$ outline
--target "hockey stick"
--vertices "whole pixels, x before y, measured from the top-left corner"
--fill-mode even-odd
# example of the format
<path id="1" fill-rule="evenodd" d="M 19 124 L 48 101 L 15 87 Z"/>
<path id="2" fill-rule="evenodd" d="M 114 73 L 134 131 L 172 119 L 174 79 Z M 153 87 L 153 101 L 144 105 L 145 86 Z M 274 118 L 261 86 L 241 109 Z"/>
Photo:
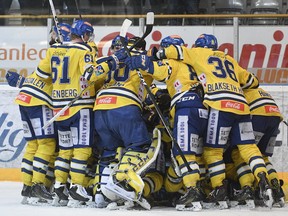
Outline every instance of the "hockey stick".
<path id="1" fill-rule="evenodd" d="M 189 172 L 193 172 L 187 161 L 179 145 L 174 137 L 172 132 L 169 126 L 169 124 L 166 120 L 155 99 L 154 96 L 146 82 L 141 72 L 137 69 L 137 73 L 149 96 L 151 100 L 154 105 L 158 115 L 159 115 L 160 119 L 168 134 L 179 153 L 179 154 L 183 161 Z M 140 40 L 139 40 L 134 44 L 136 44 L 142 40 L 150 34 L 152 30 L 154 21 L 154 14 L 153 12 L 149 12 L 147 13 L 146 22 L 147 26 L 143 35 Z M 131 57 L 130 49 L 125 45 L 125 38 L 126 34 L 121 34 L 121 31 L 120 33 L 120 39 L 123 46 L 126 51 L 128 56 Z"/>
<path id="2" fill-rule="evenodd" d="M 282 121 L 288 128 L 288 122 L 284 120 Z"/>
<path id="3" fill-rule="evenodd" d="M 75 4 L 77 9 L 77 11 L 79 15 L 80 20 L 82 20 L 82 15 L 81 15 L 78 3 L 78 0 L 75 0 Z"/>
<path id="4" fill-rule="evenodd" d="M 72 100 L 64 107 L 51 118 L 42 128 L 42 129 L 46 129 L 49 126 L 60 116 L 64 114 L 66 110 L 70 107 L 78 100 L 82 97 L 84 93 L 88 90 L 91 85 L 95 83 L 93 80 L 87 87 L 81 91 L 79 95 L 77 96 Z M 125 19 L 121 27 L 120 33 L 127 35 L 126 34 L 128 30 L 128 29 L 132 23 L 129 19 Z"/>
<path id="5" fill-rule="evenodd" d="M 131 52 L 133 48 L 137 46 L 140 42 L 141 41 L 148 36 L 151 32 L 153 28 L 154 22 L 154 13 L 152 12 L 148 12 L 146 16 L 146 28 L 144 33 L 141 38 L 137 41 L 129 48 L 129 52 Z M 120 35 L 121 37 L 121 34 Z"/>
<path id="6" fill-rule="evenodd" d="M 58 18 L 56 14 L 56 11 L 54 5 L 53 0 L 49 0 L 50 5 L 53 17 L 57 30 L 60 41 L 60 43 L 63 43 L 63 36 L 61 32 L 59 23 Z"/>

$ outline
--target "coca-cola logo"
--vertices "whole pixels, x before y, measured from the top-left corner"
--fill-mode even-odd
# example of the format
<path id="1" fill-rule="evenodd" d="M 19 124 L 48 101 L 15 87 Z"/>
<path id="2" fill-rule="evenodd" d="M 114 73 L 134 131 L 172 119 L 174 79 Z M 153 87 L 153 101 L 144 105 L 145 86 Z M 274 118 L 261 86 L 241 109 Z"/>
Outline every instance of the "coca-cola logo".
<path id="1" fill-rule="evenodd" d="M 31 100 L 31 96 L 23 94 L 20 93 L 17 97 L 16 100 L 19 100 L 24 102 L 28 104 L 29 104 Z"/>
<path id="2" fill-rule="evenodd" d="M 232 101 L 221 101 L 221 108 L 227 108 L 239 110 L 244 111 L 244 105 L 240 103 Z"/>
<path id="3" fill-rule="evenodd" d="M 280 111 L 278 107 L 276 106 L 265 106 L 265 112 L 268 113 L 280 113 Z"/>
<path id="4" fill-rule="evenodd" d="M 110 97 L 105 97 L 96 99 L 96 103 L 97 105 L 100 104 L 116 104 L 117 98 L 118 97 L 112 97 L 108 96 Z"/>

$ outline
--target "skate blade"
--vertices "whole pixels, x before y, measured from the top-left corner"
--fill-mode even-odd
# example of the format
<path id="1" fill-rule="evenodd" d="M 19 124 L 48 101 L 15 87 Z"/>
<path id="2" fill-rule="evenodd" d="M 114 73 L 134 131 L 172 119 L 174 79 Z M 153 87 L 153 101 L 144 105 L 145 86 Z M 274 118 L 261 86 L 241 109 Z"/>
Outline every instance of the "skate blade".
<path id="1" fill-rule="evenodd" d="M 228 209 L 228 205 L 227 201 L 219 201 L 216 203 L 206 203 L 204 202 L 202 203 L 203 209 L 220 209 L 218 210 L 224 209 Z"/>
<path id="2" fill-rule="evenodd" d="M 68 200 L 61 200 L 57 197 L 54 197 L 52 202 L 52 206 L 58 207 L 67 206 L 68 202 Z"/>
<path id="3" fill-rule="evenodd" d="M 265 193 L 265 198 L 263 198 L 264 204 L 271 209 L 273 205 L 274 199 L 273 201 L 272 191 L 271 189 L 267 189 Z"/>
<path id="4" fill-rule="evenodd" d="M 228 202 L 228 206 L 231 208 L 248 209 L 253 209 L 255 208 L 255 204 L 254 200 L 247 200 L 246 199 L 245 204 L 239 204 L 239 202 L 237 201 L 230 201 Z"/>
<path id="5" fill-rule="evenodd" d="M 126 201 L 122 204 L 124 205 L 120 205 L 116 202 L 109 203 L 106 208 L 106 209 L 113 210 L 126 210 L 134 207 L 134 202 L 130 201 Z"/>
<path id="6" fill-rule="evenodd" d="M 23 197 L 21 201 L 21 204 L 25 205 L 29 204 L 28 199 L 28 197 Z"/>
<path id="7" fill-rule="evenodd" d="M 52 200 L 46 201 L 48 200 L 41 199 L 37 197 L 31 197 L 27 199 L 27 204 L 31 205 L 40 206 L 50 206 L 52 204 Z"/>
<path id="8" fill-rule="evenodd" d="M 284 197 L 281 197 L 278 202 L 274 202 L 273 205 L 273 207 L 278 207 L 283 208 L 285 205 L 285 201 Z"/>
<path id="9" fill-rule="evenodd" d="M 74 199 L 69 199 L 68 204 L 67 202 L 67 207 L 72 208 L 83 208 L 87 207 L 85 202 L 84 201 L 72 200 Z"/>
<path id="10" fill-rule="evenodd" d="M 184 205 L 176 205 L 176 210 L 181 211 L 200 211 L 202 210 L 202 206 L 200 202 L 192 202 L 192 207 L 187 207 Z"/>

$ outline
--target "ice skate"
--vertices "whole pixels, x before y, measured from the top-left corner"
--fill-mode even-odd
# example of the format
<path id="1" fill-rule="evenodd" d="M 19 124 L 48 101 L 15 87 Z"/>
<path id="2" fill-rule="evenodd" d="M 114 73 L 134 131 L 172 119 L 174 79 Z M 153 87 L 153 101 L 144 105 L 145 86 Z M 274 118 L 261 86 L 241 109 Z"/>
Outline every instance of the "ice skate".
<path id="1" fill-rule="evenodd" d="M 23 196 L 21 203 L 22 204 L 28 204 L 28 199 L 30 196 L 31 190 L 31 186 L 25 185 L 24 183 L 21 193 L 22 198 Z"/>
<path id="2" fill-rule="evenodd" d="M 31 188 L 30 194 L 28 199 L 27 200 L 29 205 L 44 206 L 50 205 L 52 203 L 50 202 L 49 202 L 45 199 L 38 197 L 34 190 L 32 188 L 34 186 L 31 186 Z"/>
<path id="3" fill-rule="evenodd" d="M 179 199 L 176 203 L 176 210 L 183 211 L 198 211 L 202 210 L 202 206 L 200 202 L 204 199 L 203 198 L 201 192 L 198 188 L 194 187 L 189 187 L 191 188 L 188 188 L 185 194 L 179 198 Z"/>
<path id="4" fill-rule="evenodd" d="M 76 184 L 72 184 L 69 190 L 69 200 L 67 206 L 70 207 L 77 208 L 81 207 L 85 207 L 87 201 L 88 202 L 91 198 L 87 193 L 84 187 L 80 185 Z"/>
<path id="5" fill-rule="evenodd" d="M 277 204 L 281 207 L 284 207 L 285 205 L 285 196 L 284 192 L 282 188 L 283 182 L 283 180 L 280 180 L 280 182 L 275 178 L 271 180 L 272 192 L 274 201 L 273 205 Z"/>
<path id="6" fill-rule="evenodd" d="M 95 197 L 95 207 L 98 208 L 106 208 L 109 203 L 107 199 L 101 192 L 102 191 L 97 191 Z"/>
<path id="7" fill-rule="evenodd" d="M 225 181 L 224 179 L 223 184 L 224 185 L 216 187 L 208 196 L 204 201 L 202 204 L 203 204 L 203 208 L 207 208 L 208 209 L 212 208 L 223 209 L 227 209 L 228 207 L 228 201 L 227 203 L 228 198 L 227 193 L 228 193 L 227 188 L 227 184 L 228 184 L 226 180 Z"/>
<path id="8" fill-rule="evenodd" d="M 258 185 L 260 190 L 259 195 L 260 198 L 263 199 L 264 204 L 268 207 L 271 208 L 272 208 L 273 202 L 272 190 L 269 185 L 266 175 L 266 173 L 262 172 L 261 171 L 258 175 L 258 176 L 260 179 L 260 180 Z"/>
<path id="9" fill-rule="evenodd" d="M 108 204 L 106 208 L 110 210 L 121 210 L 130 209 L 134 207 L 134 203 L 133 201 L 121 200 L 123 201 L 112 202 Z"/>
<path id="10" fill-rule="evenodd" d="M 237 206 L 241 208 L 246 208 L 253 209 L 255 208 L 254 197 L 254 193 L 253 189 L 249 186 L 244 186 L 243 188 L 239 190 L 233 189 L 232 188 L 231 197 L 229 201 L 229 206 L 231 207 L 235 207 Z"/>
<path id="11" fill-rule="evenodd" d="M 52 204 L 54 206 L 67 206 L 68 202 L 68 196 L 69 198 L 68 190 L 66 184 L 59 183 L 55 183 L 54 188 L 54 194 Z"/>
<path id="12" fill-rule="evenodd" d="M 36 183 L 38 184 L 35 184 L 33 185 L 31 190 L 32 190 L 37 197 L 47 200 L 51 200 L 52 202 L 53 198 L 53 194 L 49 192 L 48 191 L 46 187 L 45 188 L 44 184 Z"/>
<path id="13" fill-rule="evenodd" d="M 151 206 L 148 201 L 144 198 L 139 198 L 137 197 L 135 192 L 129 185 L 124 182 L 126 181 L 119 182 L 118 183 L 114 176 L 115 175 L 110 175 L 108 179 L 107 184 L 103 187 L 109 191 L 110 191 L 116 194 L 123 199 L 129 201 L 135 202 L 137 203 L 144 208 L 148 210 L 152 209 L 151 208 Z"/>

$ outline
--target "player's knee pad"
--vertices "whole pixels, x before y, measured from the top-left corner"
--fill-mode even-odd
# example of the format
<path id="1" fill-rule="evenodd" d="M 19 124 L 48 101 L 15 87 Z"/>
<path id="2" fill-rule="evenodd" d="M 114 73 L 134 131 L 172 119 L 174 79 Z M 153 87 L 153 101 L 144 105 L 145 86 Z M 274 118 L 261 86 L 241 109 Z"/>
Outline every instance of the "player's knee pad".
<path id="1" fill-rule="evenodd" d="M 150 194 L 158 191 L 162 188 L 163 182 L 163 176 L 157 172 L 151 172 L 153 173 L 148 173 L 143 177 L 144 185 L 143 195 L 144 197 L 148 197 Z"/>
<path id="2" fill-rule="evenodd" d="M 39 146 L 37 152 L 38 153 L 45 155 L 47 155 L 51 156 L 55 153 L 56 147 L 56 139 L 52 138 L 47 138 L 45 139 L 39 139 L 38 142 Z"/>
<path id="3" fill-rule="evenodd" d="M 27 141 L 27 143 L 23 157 L 23 158 L 27 158 L 29 160 L 33 161 L 34 156 L 38 148 L 38 144 L 37 140 L 31 140 Z"/>
<path id="4" fill-rule="evenodd" d="M 204 147 L 203 158 L 206 163 L 207 164 L 215 162 L 213 161 L 218 161 L 223 160 L 223 154 L 224 150 L 221 148 L 216 148 Z"/>
<path id="5" fill-rule="evenodd" d="M 183 186 L 182 178 L 178 176 L 177 175 L 174 170 L 172 166 L 170 166 L 167 171 L 166 176 L 164 180 L 164 186 L 166 191 L 169 192 L 176 192 L 180 190 Z"/>

